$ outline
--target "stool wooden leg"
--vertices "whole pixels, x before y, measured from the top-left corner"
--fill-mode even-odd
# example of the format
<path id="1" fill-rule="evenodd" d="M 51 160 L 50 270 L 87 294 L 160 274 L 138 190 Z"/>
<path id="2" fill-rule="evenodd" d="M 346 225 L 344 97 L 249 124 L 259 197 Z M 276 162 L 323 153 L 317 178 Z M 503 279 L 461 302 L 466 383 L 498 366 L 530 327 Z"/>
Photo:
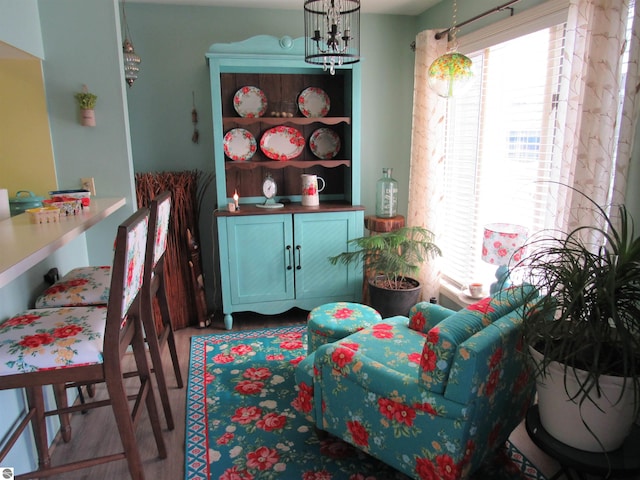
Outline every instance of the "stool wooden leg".
<path id="1" fill-rule="evenodd" d="M 38 460 L 39 468 L 44 469 L 51 467 L 51 460 L 49 455 L 47 435 L 45 411 L 43 392 L 41 385 L 36 387 L 30 387 L 26 388 L 27 398 L 29 409 L 34 411 L 34 416 L 31 421 L 32 429 L 38 455 Z"/>
<path id="2" fill-rule="evenodd" d="M 153 318 L 151 318 L 151 322 L 145 322 L 145 330 L 150 354 L 159 394 L 163 408 L 168 430 L 172 430 L 175 428 L 167 386 L 158 340 L 156 336 L 156 331 L 154 325 L 149 325 L 147 324 L 153 322 Z M 148 327 L 151 327 L 151 331 Z"/>
<path id="3" fill-rule="evenodd" d="M 147 409 L 153 433 L 158 450 L 158 454 L 160 458 L 167 458 L 167 453 L 161 427 L 153 390 L 150 379 L 151 373 L 147 361 L 145 344 L 142 332 L 138 329 L 135 334 L 133 339 L 132 346 L 140 381 L 143 384 L 147 384 L 148 391 L 145 396 Z"/>
<path id="4" fill-rule="evenodd" d="M 158 304 L 164 328 L 163 336 L 166 336 L 166 341 L 168 345 L 172 362 L 178 389 L 184 387 L 177 350 L 176 348 L 175 337 L 171 320 L 169 306 L 164 287 L 164 280 L 161 279 L 162 284 L 159 288 L 157 294 Z"/>
<path id="5" fill-rule="evenodd" d="M 130 411 L 126 391 L 125 391 L 122 378 L 111 378 L 107 374 L 106 384 L 117 426 L 123 446 L 129 470 L 132 480 L 144 480 L 144 472 L 141 459 L 135 437 L 134 427 Z"/>
<path id="6" fill-rule="evenodd" d="M 64 442 L 69 443 L 71 437 L 70 413 L 60 413 L 59 415 L 61 436 Z M 57 408 L 62 409 L 68 407 L 68 400 L 66 392 L 66 386 L 63 384 L 55 384 L 53 387 Z"/>
<path id="7" fill-rule="evenodd" d="M 152 298 L 143 299 L 142 312 L 142 321 L 147 344 L 152 363 L 151 365 L 155 376 L 159 394 L 165 417 L 168 429 L 172 430 L 175 428 L 168 391 L 166 379 L 162 362 L 160 341 L 158 337 L 153 310 L 153 303 Z"/>

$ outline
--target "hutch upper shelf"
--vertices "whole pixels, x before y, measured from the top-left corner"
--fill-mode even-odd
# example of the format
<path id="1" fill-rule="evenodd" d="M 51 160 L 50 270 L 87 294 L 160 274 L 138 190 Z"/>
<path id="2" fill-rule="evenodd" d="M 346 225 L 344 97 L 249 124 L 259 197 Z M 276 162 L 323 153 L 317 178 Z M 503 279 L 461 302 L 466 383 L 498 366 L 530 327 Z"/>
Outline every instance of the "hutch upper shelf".
<path id="1" fill-rule="evenodd" d="M 218 207 L 226 206 L 233 198 L 235 192 L 239 193 L 241 203 L 254 203 L 262 197 L 261 183 L 268 173 L 272 175 L 278 186 L 278 196 L 297 203 L 301 197 L 301 173 L 319 174 L 326 182 L 327 186 L 319 200 L 331 200 L 358 206 L 360 199 L 360 69 L 358 64 L 339 69 L 332 75 L 318 67 L 304 62 L 304 39 L 280 38 L 262 35 L 241 42 L 212 45 L 206 55 L 210 70 L 217 197 Z M 304 140 L 304 147 L 286 160 L 272 160 L 261 148 L 260 142 L 267 133 L 280 126 L 291 128 Z M 241 116 L 237 110 L 237 93 L 246 87 L 254 87 L 263 93 L 268 105 L 258 116 Z M 327 94 L 329 111 L 323 116 L 305 116 L 302 108 L 298 108 L 299 94 L 314 86 Z M 225 134 L 241 128 L 243 136 L 247 131 L 253 145 L 251 152 L 233 159 L 225 155 Z M 320 158 L 312 148 L 311 139 L 320 129 L 328 130 L 339 139 L 336 150 L 331 158 Z M 279 115 L 285 104 L 289 107 L 287 116 Z"/>

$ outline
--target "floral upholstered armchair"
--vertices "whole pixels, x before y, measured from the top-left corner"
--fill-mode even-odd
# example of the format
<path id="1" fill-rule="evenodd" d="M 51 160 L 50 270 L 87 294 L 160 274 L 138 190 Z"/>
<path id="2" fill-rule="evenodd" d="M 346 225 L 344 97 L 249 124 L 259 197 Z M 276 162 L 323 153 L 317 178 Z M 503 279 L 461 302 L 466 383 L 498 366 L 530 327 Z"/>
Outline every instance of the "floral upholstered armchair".
<path id="1" fill-rule="evenodd" d="M 294 406 L 305 413 L 318 428 L 341 438 L 413 478 L 420 479 L 463 479 L 478 468 L 487 454 L 503 445 L 508 436 L 523 418 L 533 398 L 532 376 L 521 348 L 522 304 L 532 291 L 528 286 L 504 290 L 458 312 L 428 303 L 419 303 L 410 310 L 410 317 L 392 317 L 338 341 L 323 345 L 298 366 L 295 376 L 299 391 Z"/>

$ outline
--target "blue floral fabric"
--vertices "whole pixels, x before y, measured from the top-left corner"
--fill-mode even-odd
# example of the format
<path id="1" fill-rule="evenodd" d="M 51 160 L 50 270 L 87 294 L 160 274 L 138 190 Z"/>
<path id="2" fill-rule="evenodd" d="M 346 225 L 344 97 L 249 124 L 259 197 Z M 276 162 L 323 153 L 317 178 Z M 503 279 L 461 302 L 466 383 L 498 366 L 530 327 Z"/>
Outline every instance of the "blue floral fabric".
<path id="1" fill-rule="evenodd" d="M 510 292 L 502 292 L 456 313 L 451 313 L 424 333 L 423 328 L 415 328 L 419 323 L 400 316 L 388 319 L 333 343 L 322 346 L 298 367 L 296 374 L 300 395 L 307 396 L 304 413 L 320 427 L 416 479 L 465 479 L 481 464 L 484 457 L 504 443 L 511 432 L 524 416 L 533 396 L 533 382 L 521 344 L 521 306 L 529 290 L 516 289 Z M 434 308 L 434 317 L 446 313 L 441 307 L 425 304 L 411 312 L 428 316 Z"/>
<path id="2" fill-rule="evenodd" d="M 322 305 L 311 310 L 308 316 L 308 352 L 313 352 L 320 346 L 343 338 L 368 326 L 374 325 L 381 320 L 381 315 L 373 308 L 362 304 L 347 302 L 336 302 Z"/>

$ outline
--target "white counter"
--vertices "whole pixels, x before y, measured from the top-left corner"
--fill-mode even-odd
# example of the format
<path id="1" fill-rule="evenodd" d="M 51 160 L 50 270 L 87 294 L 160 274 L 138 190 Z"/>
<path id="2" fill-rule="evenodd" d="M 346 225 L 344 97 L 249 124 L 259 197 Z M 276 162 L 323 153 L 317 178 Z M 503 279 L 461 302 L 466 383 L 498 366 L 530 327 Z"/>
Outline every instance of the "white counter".
<path id="1" fill-rule="evenodd" d="M 46 258 L 56 250 L 73 240 L 94 225 L 125 205 L 125 198 L 92 198 L 90 207 L 82 210 L 78 215 L 65 217 L 61 217 L 59 222 L 44 224 L 31 224 L 28 214 L 22 214 L 0 221 L 0 288 L 4 286 Z"/>

